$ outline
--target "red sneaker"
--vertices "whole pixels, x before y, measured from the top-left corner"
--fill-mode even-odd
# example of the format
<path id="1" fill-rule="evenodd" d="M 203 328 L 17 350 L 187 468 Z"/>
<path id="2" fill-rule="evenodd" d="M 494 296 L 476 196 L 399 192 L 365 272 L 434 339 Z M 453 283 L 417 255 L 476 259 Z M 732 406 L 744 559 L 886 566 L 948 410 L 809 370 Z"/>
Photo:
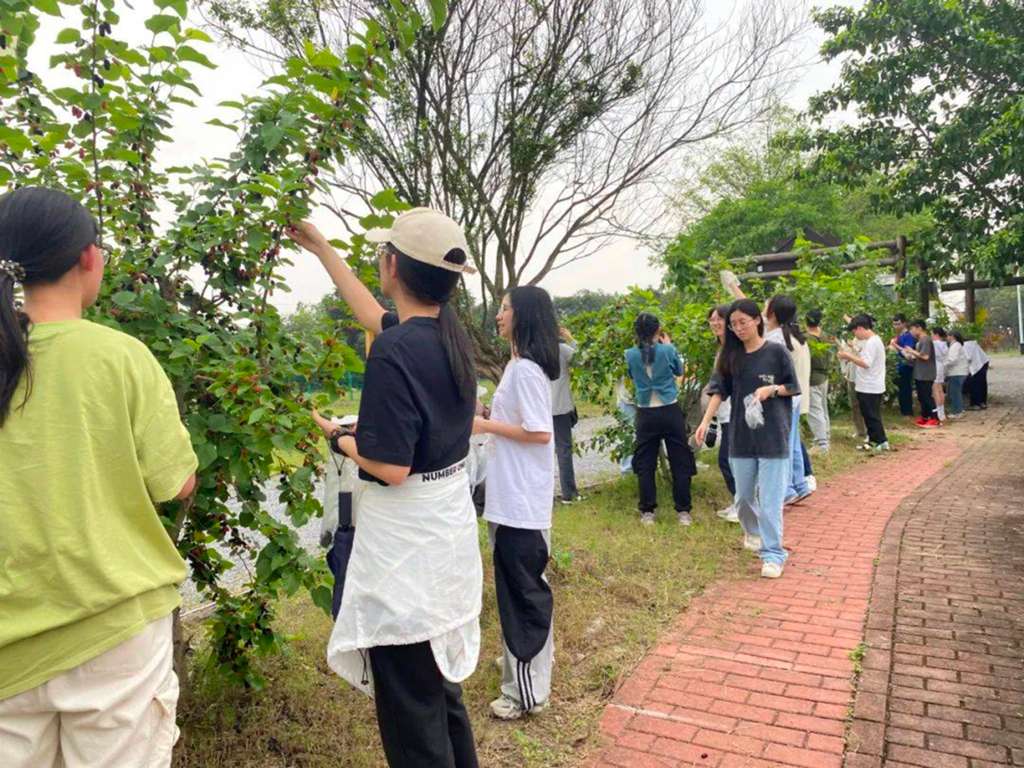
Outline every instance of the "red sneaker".
<path id="1" fill-rule="evenodd" d="M 924 424 L 920 425 L 924 428 L 937 428 L 941 426 L 939 420 L 935 418 L 932 418 L 927 420 Z"/>
<path id="2" fill-rule="evenodd" d="M 921 427 L 925 426 L 928 420 L 925 417 L 921 416 L 923 417 L 919 417 L 915 420 L 915 424 L 920 427 Z"/>

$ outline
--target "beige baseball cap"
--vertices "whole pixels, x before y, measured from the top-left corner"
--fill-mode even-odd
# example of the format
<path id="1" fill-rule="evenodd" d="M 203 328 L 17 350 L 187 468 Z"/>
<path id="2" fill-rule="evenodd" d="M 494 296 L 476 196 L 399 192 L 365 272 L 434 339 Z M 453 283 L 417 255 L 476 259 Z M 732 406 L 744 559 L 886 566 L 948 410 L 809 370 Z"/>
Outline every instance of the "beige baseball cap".
<path id="1" fill-rule="evenodd" d="M 370 229 L 365 235 L 367 241 L 374 243 L 389 243 L 412 259 L 450 271 L 473 274 L 477 271 L 468 264 L 458 264 L 445 260 L 445 256 L 453 249 L 464 250 L 468 261 L 470 251 L 463 230 L 459 224 L 441 212 L 425 207 L 418 207 L 405 212 L 396 217 L 391 227 Z"/>

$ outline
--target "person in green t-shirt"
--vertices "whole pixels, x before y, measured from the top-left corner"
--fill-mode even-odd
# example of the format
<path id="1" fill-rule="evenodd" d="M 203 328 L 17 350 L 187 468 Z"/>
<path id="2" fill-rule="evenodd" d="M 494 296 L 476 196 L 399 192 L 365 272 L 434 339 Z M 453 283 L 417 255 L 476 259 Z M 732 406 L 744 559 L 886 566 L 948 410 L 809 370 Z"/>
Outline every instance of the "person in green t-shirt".
<path id="1" fill-rule="evenodd" d="M 0 197 L 0 767 L 15 768 L 46 766 L 169 766 L 177 731 L 174 720 L 179 685 L 172 668 L 171 614 L 180 602 L 178 587 L 187 569 L 159 518 L 155 504 L 191 495 L 198 463 L 169 381 L 153 355 L 138 340 L 82 318 L 83 310 L 96 301 L 105 267 L 94 220 L 85 208 L 63 192 L 27 186 Z M 24 310 L 15 304 L 16 285 L 24 292 Z"/>

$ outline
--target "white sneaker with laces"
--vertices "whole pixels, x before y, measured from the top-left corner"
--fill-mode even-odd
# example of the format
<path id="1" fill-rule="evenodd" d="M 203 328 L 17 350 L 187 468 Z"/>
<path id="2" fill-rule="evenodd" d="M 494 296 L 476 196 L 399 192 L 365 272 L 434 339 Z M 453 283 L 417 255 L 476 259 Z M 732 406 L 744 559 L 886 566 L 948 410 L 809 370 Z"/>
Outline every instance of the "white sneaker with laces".
<path id="1" fill-rule="evenodd" d="M 640 513 L 640 523 L 646 526 L 651 526 L 655 524 L 655 514 L 651 512 Z"/>
<path id="2" fill-rule="evenodd" d="M 811 475 L 807 475 L 804 479 L 810 491 L 813 492 L 817 490 L 817 484 L 815 476 Z"/>
<path id="3" fill-rule="evenodd" d="M 762 542 L 760 537 L 747 534 L 744 534 L 744 538 L 743 545 L 745 549 L 756 552 L 760 551 L 762 547 Z"/>
<path id="4" fill-rule="evenodd" d="M 762 566 L 761 575 L 764 578 L 776 579 L 781 577 L 783 573 L 783 566 L 780 564 L 768 562 L 764 562 Z"/>
<path id="5" fill-rule="evenodd" d="M 692 517 L 690 512 L 686 511 L 677 512 L 678 523 L 682 526 L 688 526 L 692 525 L 693 521 Z"/>
<path id="6" fill-rule="evenodd" d="M 718 517 L 728 522 L 738 523 L 739 521 L 738 512 L 734 504 L 716 512 Z"/>

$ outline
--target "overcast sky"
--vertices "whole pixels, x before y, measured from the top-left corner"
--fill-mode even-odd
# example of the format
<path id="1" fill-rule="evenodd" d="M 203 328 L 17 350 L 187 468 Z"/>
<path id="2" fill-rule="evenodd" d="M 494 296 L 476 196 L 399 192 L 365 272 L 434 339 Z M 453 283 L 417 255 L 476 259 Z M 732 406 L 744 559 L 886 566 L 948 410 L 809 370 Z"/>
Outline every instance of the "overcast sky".
<path id="1" fill-rule="evenodd" d="M 215 116 L 230 122 L 236 114 L 217 107 L 218 103 L 257 91 L 264 77 L 251 60 L 236 50 L 218 46 L 206 53 L 219 65 L 216 70 L 195 69 L 194 79 L 203 95 L 195 109 L 179 107 L 171 134 L 173 141 L 161 152 L 161 160 L 167 166 L 192 163 L 203 157 L 211 158 L 229 153 L 235 145 L 235 133 L 205 123 Z M 630 241 L 623 240 L 609 246 L 594 256 L 553 271 L 541 284 L 554 295 L 568 295 L 582 289 L 617 291 L 631 285 L 652 286 L 661 283 L 662 272 L 649 264 L 650 253 Z M 810 96 L 830 86 L 838 75 L 838 65 L 825 63 L 816 55 L 824 36 L 811 24 L 796 58 L 809 64 L 782 101 L 795 109 L 803 110 Z M 286 277 L 293 292 L 277 296 L 274 303 L 285 312 L 290 311 L 300 302 L 310 303 L 318 300 L 332 288 L 314 257 L 299 255 Z M 146 2 L 123 20 L 120 34 L 129 39 L 137 32 L 140 39 L 149 39 L 149 34 L 142 26 L 142 20 L 153 12 Z M 329 236 L 341 237 L 345 234 L 331 213 L 319 213 L 313 218 Z M 34 52 L 34 67 L 45 66 L 46 46 L 39 45 Z M 860 5 L 860 0 L 818 2 L 817 6 Z M 64 25 L 57 20 L 50 20 L 54 33 Z M 709 4 L 717 15 L 723 7 Z"/>

